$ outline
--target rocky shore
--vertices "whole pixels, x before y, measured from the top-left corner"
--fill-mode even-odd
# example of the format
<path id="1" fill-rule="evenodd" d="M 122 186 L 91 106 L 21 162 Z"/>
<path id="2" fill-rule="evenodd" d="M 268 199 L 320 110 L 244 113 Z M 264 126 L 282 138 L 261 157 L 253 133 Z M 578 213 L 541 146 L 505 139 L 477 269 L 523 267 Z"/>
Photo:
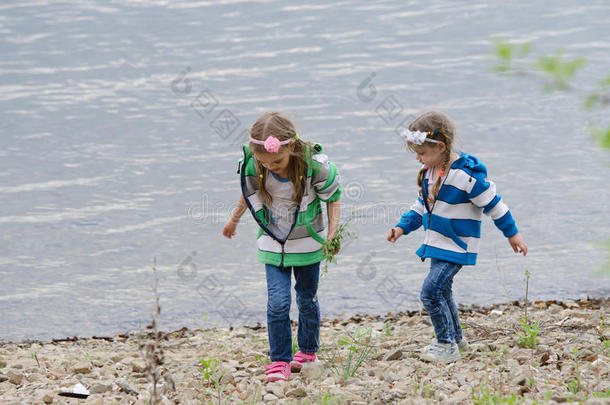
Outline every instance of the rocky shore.
<path id="1" fill-rule="evenodd" d="M 306 365 L 300 373 L 293 373 L 289 382 L 264 383 L 263 364 L 269 361 L 266 329 L 260 325 L 230 329 L 182 330 L 161 334 L 157 342 L 150 331 L 122 334 L 106 338 L 66 339 L 47 343 L 31 342 L 0 344 L 0 404 L 147 404 L 151 396 L 150 374 L 155 371 L 161 380 L 157 392 L 164 404 L 274 403 L 367 404 L 473 403 L 478 404 L 511 403 L 567 403 L 610 404 L 610 298 L 570 302 L 536 301 L 525 308 L 523 303 L 515 302 L 484 308 L 468 308 L 461 312 L 465 335 L 471 347 L 458 362 L 449 365 L 427 363 L 419 359 L 420 352 L 433 339 L 433 329 L 426 314 L 421 312 L 391 313 L 384 316 L 357 315 L 347 319 L 324 320 L 321 332 L 322 349 L 319 354 L 321 361 Z M 143 344 L 158 342 L 158 360 L 143 354 Z M 59 395 L 73 389 L 77 383 L 88 398 L 81 399 Z"/>

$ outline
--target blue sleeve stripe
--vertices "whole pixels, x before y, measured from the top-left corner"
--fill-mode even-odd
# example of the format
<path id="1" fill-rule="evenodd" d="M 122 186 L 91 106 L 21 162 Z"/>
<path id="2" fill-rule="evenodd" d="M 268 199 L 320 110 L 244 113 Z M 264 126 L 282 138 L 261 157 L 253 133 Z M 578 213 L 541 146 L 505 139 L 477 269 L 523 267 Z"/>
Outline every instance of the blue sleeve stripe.
<path id="1" fill-rule="evenodd" d="M 501 199 L 501 197 L 500 195 L 496 195 L 488 205 L 484 207 L 484 208 L 483 212 L 486 213 L 493 209 L 498 203 Z"/>
<path id="2" fill-rule="evenodd" d="M 422 216 L 415 211 L 411 210 L 403 214 L 400 220 L 395 226 L 403 229 L 405 235 L 417 229 L 421 226 L 422 222 Z"/>
<path id="3" fill-rule="evenodd" d="M 478 180 L 477 180 L 471 191 L 469 195 L 470 198 L 473 198 L 479 195 L 487 190 L 490 186 L 489 182 L 485 182 Z"/>
<path id="4" fill-rule="evenodd" d="M 493 222 L 499 230 L 500 229 L 507 238 L 515 235 L 518 231 L 516 226 L 515 221 L 510 211 L 508 211 L 505 215 L 498 219 Z"/>

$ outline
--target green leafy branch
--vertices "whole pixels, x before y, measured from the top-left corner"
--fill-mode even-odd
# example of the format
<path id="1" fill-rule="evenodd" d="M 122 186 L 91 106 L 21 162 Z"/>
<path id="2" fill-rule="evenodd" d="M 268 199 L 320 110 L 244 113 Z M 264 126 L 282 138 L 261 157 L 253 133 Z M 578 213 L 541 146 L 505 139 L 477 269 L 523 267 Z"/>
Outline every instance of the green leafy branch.
<path id="1" fill-rule="evenodd" d="M 573 58 L 567 58 L 562 48 L 549 55 L 543 55 L 537 58 L 529 57 L 533 47 L 531 43 L 518 44 L 499 39 L 494 39 L 494 49 L 492 57 L 496 60 L 492 70 L 499 73 L 526 76 L 533 76 L 543 78 L 546 82 L 543 88 L 547 91 L 569 91 L 583 94 L 583 107 L 587 110 L 602 109 L 610 106 L 610 74 L 598 81 L 592 89 L 585 90 L 577 88 L 570 83 L 579 71 L 587 64 L 587 60 L 581 57 Z M 604 129 L 592 125 L 589 130 L 597 141 L 603 148 L 610 149 L 610 126 Z"/>

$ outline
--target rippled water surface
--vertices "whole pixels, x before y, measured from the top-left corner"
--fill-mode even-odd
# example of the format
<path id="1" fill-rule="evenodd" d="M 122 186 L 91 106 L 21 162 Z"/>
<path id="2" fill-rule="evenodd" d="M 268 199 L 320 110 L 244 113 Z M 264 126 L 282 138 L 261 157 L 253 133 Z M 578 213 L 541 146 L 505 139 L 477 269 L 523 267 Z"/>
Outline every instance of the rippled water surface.
<path id="1" fill-rule="evenodd" d="M 393 128 L 420 111 L 433 108 L 445 111 L 455 120 L 463 149 L 483 159 L 531 249 L 526 259 L 513 255 L 506 240 L 487 218 L 478 266 L 463 269 L 454 282 L 458 302 L 485 304 L 523 298 L 525 269 L 531 270 L 530 298 L 561 299 L 610 294 L 610 277 L 596 273 L 606 257 L 600 243 L 609 236 L 608 152 L 601 151 L 585 130 L 591 115 L 581 110 L 579 94 L 544 93 L 536 80 L 500 76 L 489 71 L 493 36 L 533 42 L 535 55 L 563 48 L 569 56 L 584 56 L 589 62 L 575 84 L 584 88 L 607 74 L 610 63 L 609 5 L 607 1 L 501 2 L 390 2 L 174 1 L 5 1 L 0 4 L 0 223 L 0 340 L 98 335 L 137 329 L 149 322 L 153 308 L 151 264 L 156 256 L 164 328 L 264 321 L 266 290 L 263 266 L 256 261 L 254 222 L 244 219 L 234 240 L 223 239 L 219 233 L 238 194 L 236 166 L 244 131 L 265 110 L 280 109 L 296 121 L 302 138 L 321 142 L 342 173 L 344 213 L 360 210 L 355 229 L 360 237 L 348 245 L 321 285 L 323 316 L 419 308 L 418 291 L 428 268 L 413 254 L 422 239 L 421 231 L 391 246 L 384 240 L 386 231 L 415 198 L 417 161 L 402 148 Z"/>

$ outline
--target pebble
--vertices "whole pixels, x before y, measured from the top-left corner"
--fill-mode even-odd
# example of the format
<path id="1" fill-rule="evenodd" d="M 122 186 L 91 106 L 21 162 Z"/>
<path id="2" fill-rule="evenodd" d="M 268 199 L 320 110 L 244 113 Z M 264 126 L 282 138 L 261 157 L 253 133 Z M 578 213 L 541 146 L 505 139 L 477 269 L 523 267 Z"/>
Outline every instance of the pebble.
<path id="1" fill-rule="evenodd" d="M 268 393 L 269 394 L 265 394 L 263 398 L 264 402 L 270 402 L 277 401 L 279 398 L 272 394 Z"/>
<path id="2" fill-rule="evenodd" d="M 275 381 L 277 382 L 268 383 L 266 386 L 266 391 L 273 394 L 277 397 L 279 398 L 283 398 L 285 394 L 284 393 L 284 388 L 287 382 L 283 381 Z"/>
<path id="3" fill-rule="evenodd" d="M 9 370 L 8 374 L 7 374 L 9 382 L 15 385 L 20 385 L 23 379 L 23 374 L 18 372 L 15 372 L 11 370 Z"/>
<path id="4" fill-rule="evenodd" d="M 132 371 L 136 373 L 142 373 L 146 372 L 147 367 L 145 362 L 143 361 L 133 361 L 131 364 Z"/>
<path id="5" fill-rule="evenodd" d="M 317 361 L 312 363 L 305 363 L 301 369 L 300 373 L 306 380 L 311 381 L 316 380 L 322 374 L 324 370 L 324 366 L 321 361 Z"/>
<path id="6" fill-rule="evenodd" d="M 89 363 L 79 363 L 74 366 L 73 366 L 71 370 L 73 374 L 87 374 L 91 373 L 91 367 Z"/>
<path id="7" fill-rule="evenodd" d="M 299 388 L 294 389 L 287 392 L 286 395 L 287 397 L 300 398 L 304 397 L 307 395 L 306 391 L 302 388 L 299 387 Z"/>
<path id="8" fill-rule="evenodd" d="M 128 394 L 137 395 L 139 395 L 139 391 L 124 380 L 119 379 L 115 381 L 116 385 Z"/>
<path id="9" fill-rule="evenodd" d="M 402 358 L 403 354 L 402 350 L 398 349 L 394 350 L 392 350 L 387 353 L 383 358 L 383 361 L 392 361 L 399 360 Z"/>
<path id="10" fill-rule="evenodd" d="M 53 401 L 53 395 L 49 392 L 45 392 L 42 396 L 42 401 L 46 404 L 51 404 Z"/>
<path id="11" fill-rule="evenodd" d="M 91 394 L 102 394 L 111 390 L 113 386 L 100 383 L 98 383 L 94 385 L 89 390 Z"/>

